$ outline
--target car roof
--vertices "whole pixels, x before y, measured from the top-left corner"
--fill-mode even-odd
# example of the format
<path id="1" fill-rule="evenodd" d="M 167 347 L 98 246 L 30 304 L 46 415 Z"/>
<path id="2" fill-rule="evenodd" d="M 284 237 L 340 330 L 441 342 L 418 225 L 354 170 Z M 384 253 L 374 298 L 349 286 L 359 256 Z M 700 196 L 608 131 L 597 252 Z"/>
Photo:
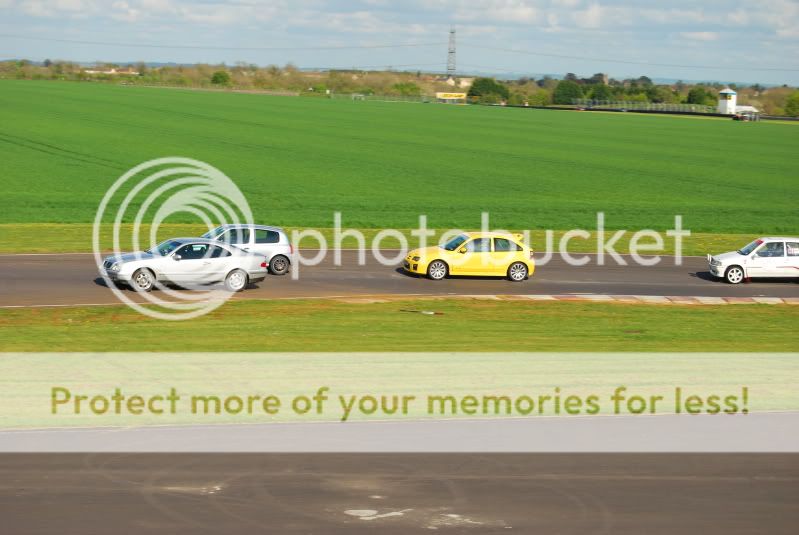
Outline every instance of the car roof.
<path id="1" fill-rule="evenodd" d="M 478 231 L 471 231 L 467 232 L 464 232 L 465 235 L 471 238 L 480 237 L 503 237 L 508 238 L 519 239 L 523 234 L 519 233 L 501 232 L 491 231 L 486 232 Z"/>
<path id="2" fill-rule="evenodd" d="M 766 241 L 799 241 L 799 238 L 795 237 L 763 237 L 759 240 Z"/>
<path id="3" fill-rule="evenodd" d="M 177 242 L 183 244 L 187 243 L 214 244 L 219 244 L 220 242 L 216 240 L 204 238 L 190 237 L 180 237 L 178 238 L 171 238 L 163 241 L 170 241 Z"/>
<path id="4" fill-rule="evenodd" d="M 284 232 L 284 229 L 281 227 L 266 225 L 252 224 L 252 225 L 244 223 L 246 224 L 229 224 L 221 225 L 215 228 L 231 229 L 238 228 L 253 228 L 263 230 L 269 230 L 273 231 Z"/>

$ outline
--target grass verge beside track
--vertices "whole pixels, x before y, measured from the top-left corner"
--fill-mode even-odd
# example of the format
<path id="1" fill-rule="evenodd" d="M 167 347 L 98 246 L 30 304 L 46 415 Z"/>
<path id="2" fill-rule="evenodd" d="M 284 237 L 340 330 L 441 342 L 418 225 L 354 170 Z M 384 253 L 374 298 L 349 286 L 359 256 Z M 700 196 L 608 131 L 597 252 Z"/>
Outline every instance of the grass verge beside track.
<path id="1" fill-rule="evenodd" d="M 264 301 L 246 300 L 228 303 L 213 313 L 190 321 L 172 322 L 151 319 L 123 306 L 20 309 L 0 310 L 1 351 L 166 351 L 316 351 L 737 351 L 777 352 L 794 350 L 795 328 L 799 319 L 799 307 L 784 305 L 693 306 L 578 303 L 497 302 L 452 300 L 411 300 L 356 304 L 332 300 Z M 441 313 L 436 315 L 421 315 L 422 309 Z"/>
<path id="2" fill-rule="evenodd" d="M 0 224 L 0 254 L 23 253 L 92 252 L 92 224 L 67 224 L 21 223 L 17 224 Z M 683 255 L 695 255 L 702 256 L 708 253 L 714 254 L 738 249 L 761 234 L 694 233 L 683 240 Z M 182 224 L 166 224 L 159 227 L 158 240 L 187 236 L 198 236 L 207 230 L 202 225 Z M 533 230 L 530 235 L 534 251 L 557 250 L 563 231 L 555 231 L 551 249 L 547 244 L 545 231 Z M 573 239 L 568 242 L 568 252 L 587 253 L 598 252 L 596 231 L 590 231 L 591 239 Z M 112 250 L 113 242 L 111 225 L 105 225 L 101 233 L 101 244 L 104 250 Z M 633 230 L 625 233 L 614 245 L 616 252 L 628 253 Z M 132 225 L 123 225 L 121 232 L 122 249 L 127 250 L 131 241 Z M 333 228 L 319 228 L 330 248 L 335 245 Z M 664 250 L 654 254 L 675 254 L 674 240 L 669 238 L 664 241 Z M 359 229 L 367 239 L 367 249 L 380 229 Z M 394 238 L 388 237 L 380 243 L 382 248 L 396 248 L 401 244 Z M 141 225 L 139 242 L 149 243 L 149 225 Z M 412 237 L 409 229 L 398 229 L 405 235 L 411 248 L 417 247 L 418 239 Z M 315 239 L 308 238 L 299 243 L 300 247 L 313 248 L 319 247 Z M 342 240 L 341 248 L 356 248 L 358 242 L 348 237 Z M 438 229 L 435 236 L 428 239 L 428 244 L 438 244 L 442 231 Z M 605 230 L 605 241 L 609 240 L 616 230 Z M 307 230 L 300 228 L 287 228 L 288 232 Z M 649 240 L 642 240 L 640 244 L 650 244 Z"/>

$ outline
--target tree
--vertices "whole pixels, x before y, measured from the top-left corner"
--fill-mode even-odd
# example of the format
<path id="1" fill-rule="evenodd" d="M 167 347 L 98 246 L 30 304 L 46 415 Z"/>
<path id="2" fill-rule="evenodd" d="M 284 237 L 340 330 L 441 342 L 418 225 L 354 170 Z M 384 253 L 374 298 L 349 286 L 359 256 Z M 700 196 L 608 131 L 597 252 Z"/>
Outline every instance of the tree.
<path id="1" fill-rule="evenodd" d="M 212 74 L 211 80 L 212 84 L 219 85 L 225 85 L 229 84 L 230 80 L 230 74 L 226 71 L 217 71 Z"/>
<path id="2" fill-rule="evenodd" d="M 393 89 L 399 94 L 403 96 L 416 96 L 421 95 L 421 88 L 416 84 L 412 82 L 402 82 L 393 85 Z"/>
<path id="3" fill-rule="evenodd" d="M 612 89 L 603 84 L 594 86 L 591 92 L 591 98 L 595 100 L 612 100 L 614 96 Z"/>
<path id="4" fill-rule="evenodd" d="M 573 104 L 573 100 L 576 99 L 582 98 L 583 94 L 580 86 L 576 82 L 569 80 L 562 80 L 557 85 L 553 93 L 553 104 Z"/>
<path id="5" fill-rule="evenodd" d="M 586 80 L 589 84 L 600 84 L 604 85 L 606 84 L 607 76 L 603 73 L 595 73 L 595 74 Z"/>
<path id="6" fill-rule="evenodd" d="M 537 81 L 537 85 L 542 88 L 548 90 L 553 90 L 556 85 L 557 85 L 558 81 L 554 79 L 549 76 L 544 76 L 543 78 Z"/>
<path id="7" fill-rule="evenodd" d="M 711 105 L 715 104 L 715 98 L 713 94 L 700 85 L 693 87 L 688 93 L 686 101 L 687 103 L 692 104 Z"/>
<path id="8" fill-rule="evenodd" d="M 677 98 L 673 91 L 672 91 L 666 86 L 650 86 L 645 92 L 646 95 L 649 101 L 655 103 L 667 103 L 676 102 Z"/>
<path id="9" fill-rule="evenodd" d="M 468 97 L 476 97 L 480 100 L 484 100 L 491 95 L 495 95 L 507 100 L 510 94 L 508 89 L 505 85 L 498 82 L 492 78 L 476 78 L 472 84 L 468 92 Z M 490 100 L 494 101 L 493 96 Z"/>
<path id="10" fill-rule="evenodd" d="M 784 108 L 785 115 L 793 117 L 799 116 L 799 91 L 794 91 L 787 99 L 786 104 Z"/>

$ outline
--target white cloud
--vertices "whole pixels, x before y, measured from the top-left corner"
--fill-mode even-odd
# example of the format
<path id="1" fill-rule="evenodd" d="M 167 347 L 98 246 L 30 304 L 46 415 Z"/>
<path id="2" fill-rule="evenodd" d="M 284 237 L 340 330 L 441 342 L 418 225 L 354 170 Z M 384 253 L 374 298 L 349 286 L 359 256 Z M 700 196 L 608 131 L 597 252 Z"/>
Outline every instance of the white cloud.
<path id="1" fill-rule="evenodd" d="M 536 6 L 536 2 L 521 0 L 466 0 L 453 2 L 451 7 L 454 19 L 460 21 L 484 21 L 501 22 L 515 24 L 527 24 L 542 21 L 542 11 Z"/>
<path id="2" fill-rule="evenodd" d="M 686 39 L 698 41 L 714 41 L 718 40 L 719 36 L 718 32 L 702 31 L 695 32 L 681 32 L 680 36 Z"/>
<path id="3" fill-rule="evenodd" d="M 573 19 L 576 25 L 581 28 L 600 28 L 602 21 L 602 8 L 599 3 L 593 3 L 584 10 L 576 11 L 573 16 Z"/>

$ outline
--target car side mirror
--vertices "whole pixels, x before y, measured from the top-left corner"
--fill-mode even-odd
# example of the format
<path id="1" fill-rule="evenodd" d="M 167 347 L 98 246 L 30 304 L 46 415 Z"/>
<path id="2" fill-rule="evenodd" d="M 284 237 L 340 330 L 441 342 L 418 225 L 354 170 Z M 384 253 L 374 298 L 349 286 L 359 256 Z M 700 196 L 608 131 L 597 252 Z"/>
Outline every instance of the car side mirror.
<path id="1" fill-rule="evenodd" d="M 173 255 L 173 260 L 178 261 L 180 261 L 182 259 L 181 255 L 177 254 Z"/>
<path id="2" fill-rule="evenodd" d="M 458 252 L 461 254 L 465 254 L 467 251 L 468 250 L 464 247 L 460 248 Z"/>

